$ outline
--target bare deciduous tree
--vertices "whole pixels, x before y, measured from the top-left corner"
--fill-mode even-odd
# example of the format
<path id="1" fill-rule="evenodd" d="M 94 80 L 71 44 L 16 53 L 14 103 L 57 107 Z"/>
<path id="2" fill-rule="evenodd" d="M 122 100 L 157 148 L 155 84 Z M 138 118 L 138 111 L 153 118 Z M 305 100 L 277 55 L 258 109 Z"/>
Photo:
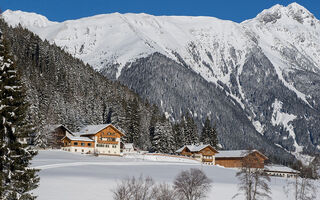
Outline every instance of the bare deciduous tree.
<path id="1" fill-rule="evenodd" d="M 270 181 L 270 177 L 266 174 L 264 173 L 262 169 L 258 168 L 256 163 L 260 161 L 256 159 L 258 158 L 248 156 L 243 159 L 242 167 L 239 172 L 238 171 L 236 175 L 240 181 L 239 186 L 239 191 L 241 191 L 232 197 L 234 198 L 243 193 L 246 199 L 247 200 L 256 200 L 268 198 L 270 199 L 270 196 L 271 190 L 268 184 Z"/>
<path id="2" fill-rule="evenodd" d="M 212 182 L 206 175 L 202 170 L 194 168 L 191 168 L 193 169 L 183 171 L 177 176 L 174 182 L 174 188 L 179 198 L 184 200 L 198 200 L 206 197 L 206 195 L 211 188 L 211 184 Z"/>
<path id="3" fill-rule="evenodd" d="M 317 189 L 315 185 L 315 181 L 310 178 L 315 178 L 317 177 L 313 177 L 311 172 L 310 174 L 310 170 L 311 168 L 310 166 L 308 167 L 302 166 L 300 170 L 301 171 L 300 176 L 296 176 L 296 178 L 295 179 L 288 182 L 287 187 L 284 188 L 285 192 L 288 196 L 290 193 L 290 191 L 294 191 L 294 200 L 312 200 L 316 199 L 317 195 Z"/>
<path id="4" fill-rule="evenodd" d="M 113 196 L 115 200 L 152 200 L 153 194 L 153 190 L 152 190 L 154 183 L 153 179 L 149 177 L 143 178 L 143 176 L 138 177 L 140 178 L 131 177 L 133 178 L 126 178 L 119 184 L 118 185 L 114 191 L 113 189 Z"/>
<path id="5" fill-rule="evenodd" d="M 143 178 L 143 175 L 138 178 L 133 177 L 129 178 L 125 178 L 120 184 L 119 183 L 114 191 L 113 189 L 113 196 L 115 200 L 176 200 L 177 195 L 170 185 L 164 183 L 156 185 L 154 183 L 153 179 L 149 177 Z"/>
<path id="6" fill-rule="evenodd" d="M 158 185 L 153 188 L 153 195 L 152 195 L 154 200 L 175 200 L 177 199 L 177 195 L 176 193 L 169 184 L 163 183 Z"/>

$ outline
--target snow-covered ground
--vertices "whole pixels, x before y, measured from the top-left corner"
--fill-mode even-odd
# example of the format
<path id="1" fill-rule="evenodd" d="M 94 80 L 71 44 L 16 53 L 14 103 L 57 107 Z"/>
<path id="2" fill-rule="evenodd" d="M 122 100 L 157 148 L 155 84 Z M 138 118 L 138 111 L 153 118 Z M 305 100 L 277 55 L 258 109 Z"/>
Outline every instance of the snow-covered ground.
<path id="1" fill-rule="evenodd" d="M 233 195 L 237 193 L 237 185 L 236 170 L 223 168 L 216 166 L 208 166 L 197 163 L 191 160 L 175 159 L 171 158 L 167 159 L 163 157 L 150 155 L 142 157 L 143 156 L 118 157 L 104 156 L 96 157 L 89 155 L 83 155 L 55 150 L 50 150 L 46 151 L 40 151 L 33 161 L 33 166 L 42 170 L 39 172 L 40 178 L 40 187 L 34 191 L 39 200 L 71 200 L 75 199 L 96 200 L 112 200 L 112 189 L 120 182 L 122 178 L 141 175 L 153 177 L 156 182 L 163 182 L 172 183 L 175 177 L 181 170 L 185 170 L 191 168 L 201 168 L 213 181 L 213 186 L 208 199 L 215 199 L 224 200 L 231 199 Z M 283 187 L 287 185 L 287 180 L 283 178 L 272 178 L 271 184 L 272 190 L 272 199 L 280 200 L 288 200 L 292 198 L 286 196 Z M 240 195 L 237 199 L 243 199 Z"/>

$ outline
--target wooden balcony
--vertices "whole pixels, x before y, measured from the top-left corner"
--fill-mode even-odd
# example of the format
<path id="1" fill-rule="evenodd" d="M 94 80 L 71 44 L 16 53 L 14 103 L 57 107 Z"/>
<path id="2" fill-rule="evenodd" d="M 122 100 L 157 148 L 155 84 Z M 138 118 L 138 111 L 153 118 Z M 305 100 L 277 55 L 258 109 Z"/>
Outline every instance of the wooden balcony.
<path id="1" fill-rule="evenodd" d="M 207 159 L 204 158 L 203 157 L 202 162 L 213 162 L 213 158 L 211 159 Z"/>
<path id="2" fill-rule="evenodd" d="M 110 141 L 102 140 L 98 140 L 97 143 L 100 144 L 98 143 L 103 144 L 116 144 L 116 145 L 120 143 L 117 141 Z"/>

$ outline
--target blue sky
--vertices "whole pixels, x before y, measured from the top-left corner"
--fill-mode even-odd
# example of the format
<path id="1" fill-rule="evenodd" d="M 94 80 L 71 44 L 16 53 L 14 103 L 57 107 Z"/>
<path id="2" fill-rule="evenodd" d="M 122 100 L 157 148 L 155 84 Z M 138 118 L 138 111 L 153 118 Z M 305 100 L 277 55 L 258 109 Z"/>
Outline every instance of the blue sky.
<path id="1" fill-rule="evenodd" d="M 142 12 L 154 15 L 176 15 L 199 16 L 210 16 L 240 22 L 254 17 L 264 9 L 269 8 L 276 4 L 287 5 L 293 2 L 297 2 L 309 10 L 320 20 L 320 0 L 298 0 L 294 1 L 286 0 L 208 0 L 1 0 L 0 5 L 1 10 L 11 9 L 12 10 L 20 10 L 37 13 L 46 16 L 49 20 L 56 21 L 62 21 L 70 19 L 75 19 L 100 14 L 116 12 L 125 13 L 140 13 Z"/>

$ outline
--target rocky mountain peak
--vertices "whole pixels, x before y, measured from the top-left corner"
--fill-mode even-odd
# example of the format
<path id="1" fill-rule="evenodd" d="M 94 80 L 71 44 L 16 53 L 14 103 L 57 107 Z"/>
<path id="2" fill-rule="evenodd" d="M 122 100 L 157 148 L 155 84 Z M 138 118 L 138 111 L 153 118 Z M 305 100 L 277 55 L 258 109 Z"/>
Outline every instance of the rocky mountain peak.
<path id="1" fill-rule="evenodd" d="M 315 20 L 316 20 L 313 14 L 308 10 L 304 7 L 300 5 L 297 3 L 291 3 L 286 7 L 278 4 L 270 8 L 263 11 L 259 14 L 258 13 L 257 19 L 261 22 L 265 24 L 270 23 L 274 23 L 278 21 L 278 20 L 282 18 L 287 21 L 285 18 L 293 19 L 293 20 L 297 21 L 302 24 L 306 22 L 310 22 L 310 20 Z M 314 21 L 313 22 L 314 25 Z"/>
<path id="2" fill-rule="evenodd" d="M 260 13 L 257 17 L 240 24 L 211 17 L 157 16 L 142 14 L 107 14 L 63 22 L 41 28 L 25 24 L 36 20 L 18 15 L 11 17 L 4 12 L 4 19 L 13 26 L 19 23 L 45 39 L 59 46 L 72 55 L 90 64 L 108 78 L 115 79 L 128 86 L 144 98 L 157 105 L 169 116 L 177 120 L 182 112 L 189 111 L 201 124 L 204 116 L 209 116 L 217 122 L 225 147 L 245 148 L 239 145 L 238 138 L 229 139 L 234 133 L 237 128 L 242 127 L 243 133 L 261 137 L 288 151 L 298 153 L 305 152 L 312 153 L 320 149 L 319 115 L 320 107 L 319 101 L 320 65 L 320 23 L 306 8 L 294 3 L 287 6 L 277 5 Z M 154 56 L 156 52 L 164 56 Z"/>
<path id="3" fill-rule="evenodd" d="M 309 19 L 315 19 L 314 15 L 308 10 L 304 7 L 296 3 L 292 3 L 286 7 L 288 15 L 297 21 L 301 23 L 305 23 L 303 22 Z"/>

